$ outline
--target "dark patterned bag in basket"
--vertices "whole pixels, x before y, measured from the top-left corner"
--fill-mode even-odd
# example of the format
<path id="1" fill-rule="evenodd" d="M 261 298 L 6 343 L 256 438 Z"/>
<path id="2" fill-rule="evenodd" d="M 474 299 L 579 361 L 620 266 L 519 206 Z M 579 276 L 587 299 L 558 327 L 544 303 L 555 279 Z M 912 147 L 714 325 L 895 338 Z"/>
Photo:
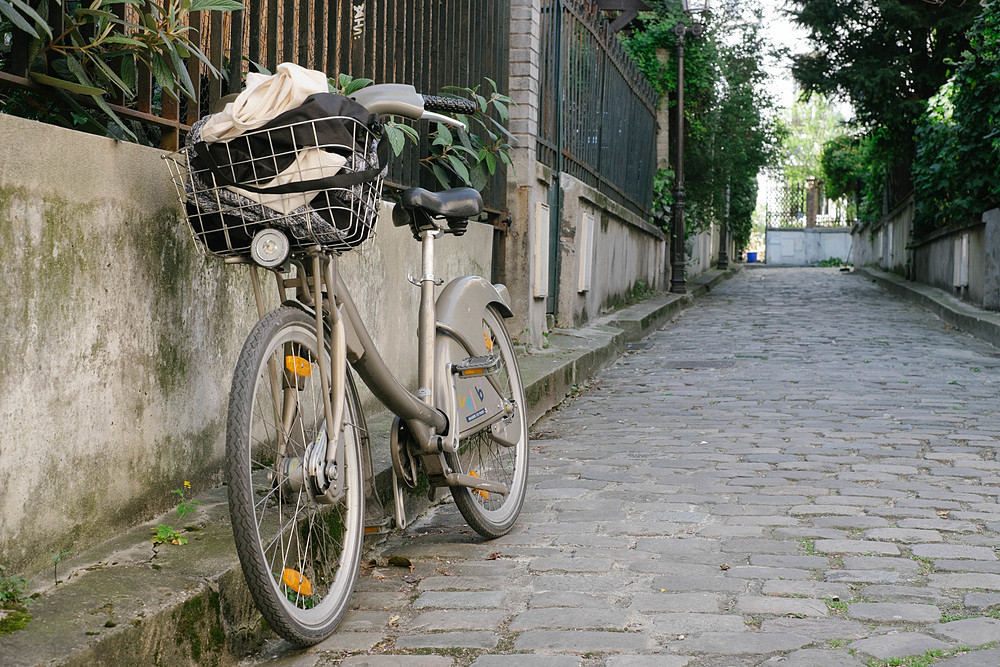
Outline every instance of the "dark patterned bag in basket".
<path id="1" fill-rule="evenodd" d="M 362 243 L 371 235 L 377 219 L 388 149 L 379 117 L 347 97 L 329 93 L 319 93 L 308 96 L 300 106 L 280 114 L 260 127 L 227 140 L 210 143 L 201 141 L 201 129 L 212 116 L 202 119 L 191 128 L 185 147 L 175 158 L 178 167 L 175 179 L 185 201 L 187 216 L 196 238 L 212 253 L 224 256 L 246 256 L 254 233 L 268 226 L 286 231 L 294 248 L 319 244 L 330 250 L 345 251 Z"/>

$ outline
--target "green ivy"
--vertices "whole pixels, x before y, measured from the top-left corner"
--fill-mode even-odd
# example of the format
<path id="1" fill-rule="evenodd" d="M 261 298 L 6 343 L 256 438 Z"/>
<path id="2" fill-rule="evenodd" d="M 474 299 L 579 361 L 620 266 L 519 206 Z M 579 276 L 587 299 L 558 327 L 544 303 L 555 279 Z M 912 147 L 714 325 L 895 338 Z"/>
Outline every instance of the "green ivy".
<path id="1" fill-rule="evenodd" d="M 686 233 L 693 234 L 725 219 L 728 192 L 730 227 L 738 248 L 748 244 L 757 188 L 756 177 L 761 168 L 776 162 L 782 132 L 761 60 L 772 52 L 761 31 L 761 11 L 758 2 L 727 5 L 710 20 L 706 32 L 697 38 L 687 36 L 684 47 Z M 636 32 L 621 39 L 628 53 L 666 101 L 676 90 L 677 74 L 675 26 L 682 21 L 683 12 L 677 0 L 650 2 L 656 12 L 642 15 Z M 661 169 L 654 182 L 653 223 L 669 228 L 674 172 Z M 667 62 L 662 62 L 657 52 L 667 52 Z"/>
<path id="2" fill-rule="evenodd" d="M 912 176 L 916 193 L 915 232 L 921 235 L 940 227 L 976 221 L 983 211 L 1000 205 L 1000 99 L 1000 1 L 988 0 L 968 33 L 969 46 L 957 63 L 954 73 L 936 96 L 931 99 L 916 129 L 916 152 L 912 167 Z"/>

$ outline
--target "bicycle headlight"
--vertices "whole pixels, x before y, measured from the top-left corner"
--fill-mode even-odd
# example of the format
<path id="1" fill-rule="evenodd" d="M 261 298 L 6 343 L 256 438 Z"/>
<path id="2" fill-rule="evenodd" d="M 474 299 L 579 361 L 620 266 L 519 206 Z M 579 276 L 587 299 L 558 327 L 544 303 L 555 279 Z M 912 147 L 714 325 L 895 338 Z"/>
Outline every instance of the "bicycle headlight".
<path id="1" fill-rule="evenodd" d="M 284 263 L 290 252 L 290 244 L 286 235 L 280 231 L 272 228 L 261 229 L 256 233 L 251 244 L 251 258 L 259 265 L 266 268 L 273 268 Z"/>

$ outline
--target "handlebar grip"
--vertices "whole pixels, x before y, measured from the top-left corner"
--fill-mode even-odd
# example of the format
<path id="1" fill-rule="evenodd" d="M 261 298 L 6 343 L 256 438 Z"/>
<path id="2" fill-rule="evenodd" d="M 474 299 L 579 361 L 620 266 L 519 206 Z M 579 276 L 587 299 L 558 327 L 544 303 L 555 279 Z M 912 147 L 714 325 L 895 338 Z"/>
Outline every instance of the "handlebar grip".
<path id="1" fill-rule="evenodd" d="M 467 114 L 472 114 L 476 112 L 478 108 L 477 102 L 471 100 L 449 97 L 423 95 L 424 107 L 425 111 L 436 112 Z"/>

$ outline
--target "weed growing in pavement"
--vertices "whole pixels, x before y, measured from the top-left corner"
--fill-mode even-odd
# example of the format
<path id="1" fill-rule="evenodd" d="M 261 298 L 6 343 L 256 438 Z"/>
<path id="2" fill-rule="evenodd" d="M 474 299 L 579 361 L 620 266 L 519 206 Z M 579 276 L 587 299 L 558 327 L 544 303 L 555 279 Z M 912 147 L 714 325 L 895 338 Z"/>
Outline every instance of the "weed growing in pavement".
<path id="1" fill-rule="evenodd" d="M 56 586 L 61 582 L 58 578 L 58 566 L 62 559 L 66 556 L 70 555 L 73 551 L 63 551 L 65 552 L 52 553 L 51 556 L 54 565 L 53 567 L 54 583 Z"/>
<path id="2" fill-rule="evenodd" d="M 156 528 L 151 529 L 153 533 L 151 541 L 154 544 L 166 544 L 183 545 L 188 542 L 187 538 L 182 535 L 183 530 L 177 530 L 170 526 L 163 524 L 159 524 Z M 189 481 L 184 481 L 182 488 L 169 491 L 179 496 L 179 502 L 177 508 L 177 512 L 182 520 L 186 515 L 194 512 L 202 503 L 197 500 L 187 500 L 185 496 L 185 491 L 190 489 L 191 485 Z"/>
<path id="3" fill-rule="evenodd" d="M 818 553 L 815 549 L 814 541 L 807 538 L 801 538 L 797 540 L 801 548 L 805 554 L 810 555 L 817 555 Z"/>
<path id="4" fill-rule="evenodd" d="M 0 615 L 0 636 L 22 629 L 31 620 L 31 616 L 26 609 L 26 605 L 30 602 L 28 592 L 26 579 L 20 576 L 6 574 L 7 567 L 0 565 L 0 610 L 5 610 L 4 614 Z"/>
<path id="5" fill-rule="evenodd" d="M 838 600 L 825 599 L 825 601 L 828 608 L 835 613 L 846 614 L 848 607 L 848 603 Z"/>

